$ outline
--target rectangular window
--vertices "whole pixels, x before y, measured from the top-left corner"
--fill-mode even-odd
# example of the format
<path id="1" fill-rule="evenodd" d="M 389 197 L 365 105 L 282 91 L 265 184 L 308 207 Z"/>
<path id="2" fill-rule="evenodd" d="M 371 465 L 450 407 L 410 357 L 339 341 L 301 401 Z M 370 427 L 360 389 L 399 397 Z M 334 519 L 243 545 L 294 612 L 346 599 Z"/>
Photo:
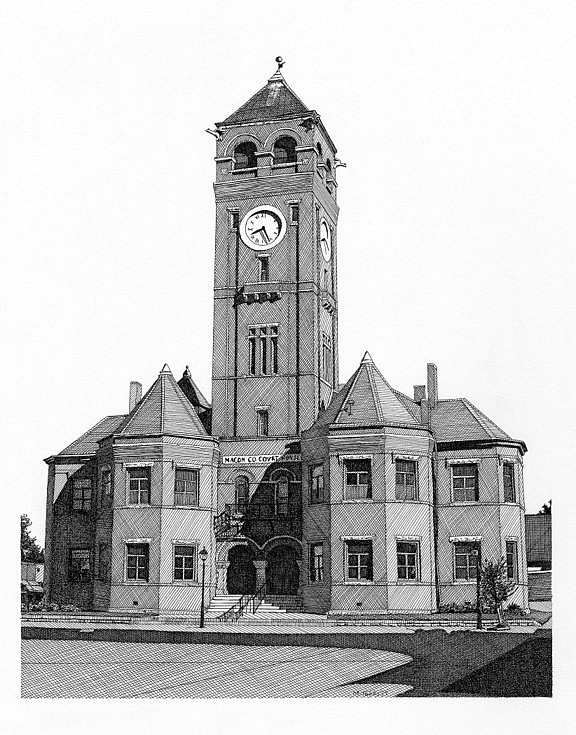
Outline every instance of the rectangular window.
<path id="1" fill-rule="evenodd" d="M 310 468 L 310 503 L 320 503 L 324 502 L 324 465 L 320 464 Z"/>
<path id="2" fill-rule="evenodd" d="M 197 581 L 197 576 L 196 572 L 197 566 L 196 560 L 197 558 L 197 547 L 193 545 L 174 545 L 174 581 Z"/>
<path id="3" fill-rule="evenodd" d="M 267 282 L 270 280 L 269 265 L 269 256 L 258 256 L 259 264 L 259 282 Z"/>
<path id="4" fill-rule="evenodd" d="M 347 571 L 347 580 L 358 580 L 373 581 L 372 542 L 363 540 L 357 541 L 346 541 Z"/>
<path id="5" fill-rule="evenodd" d="M 178 506 L 199 506 L 199 471 L 195 469 L 176 468 L 175 479 L 174 504 Z"/>
<path id="6" fill-rule="evenodd" d="M 324 580 L 323 567 L 323 542 L 310 544 L 310 582 L 320 582 Z"/>
<path id="7" fill-rule="evenodd" d="M 332 345 L 331 338 L 326 334 L 322 334 L 322 376 L 325 381 L 331 383 L 332 381 Z"/>
<path id="8" fill-rule="evenodd" d="M 475 581 L 477 574 L 477 548 L 474 543 L 464 542 L 454 544 L 454 579 L 458 581 Z"/>
<path id="9" fill-rule="evenodd" d="M 72 582 L 91 582 L 90 556 L 90 549 L 69 549 L 69 580 Z"/>
<path id="10" fill-rule="evenodd" d="M 395 463 L 396 467 L 396 494 L 395 496 L 397 500 L 417 500 L 416 472 L 417 464 L 415 461 L 401 460 L 397 459 Z"/>
<path id="11" fill-rule="evenodd" d="M 131 505 L 137 505 L 150 504 L 150 489 L 151 467 L 133 467 L 128 469 L 129 483 L 129 499 L 128 503 Z"/>
<path id="12" fill-rule="evenodd" d="M 256 374 L 256 328 L 249 328 L 249 335 L 248 339 L 249 351 L 249 372 L 252 376 Z"/>
<path id="13" fill-rule="evenodd" d="M 506 556 L 507 576 L 509 580 L 518 580 L 517 557 L 517 542 L 513 540 L 506 540 Z"/>
<path id="14" fill-rule="evenodd" d="M 265 376 L 268 372 L 267 351 L 267 328 L 263 326 L 260 330 L 259 340 L 260 344 L 260 373 Z"/>
<path id="15" fill-rule="evenodd" d="M 452 466 L 452 489 L 454 502 L 473 501 L 478 501 L 478 468 L 477 464 L 458 464 Z"/>
<path id="16" fill-rule="evenodd" d="M 274 375 L 278 373 L 278 326 L 272 326 L 269 328 L 270 342 L 270 372 Z"/>
<path id="17" fill-rule="evenodd" d="M 112 473 L 110 469 L 104 469 L 101 474 L 101 502 L 102 506 L 108 506 L 111 504 L 112 496 Z"/>
<path id="18" fill-rule="evenodd" d="M 293 204 L 294 205 L 290 205 L 290 219 L 292 224 L 295 224 L 299 222 L 299 205 Z"/>
<path id="19" fill-rule="evenodd" d="M 108 581 L 110 578 L 110 563 L 111 559 L 110 546 L 106 543 L 100 543 L 98 549 L 98 579 L 102 581 Z"/>
<path id="20" fill-rule="evenodd" d="M 275 516 L 288 516 L 289 487 L 289 481 L 286 476 L 282 476 L 275 484 L 274 489 L 275 511 Z"/>
<path id="21" fill-rule="evenodd" d="M 419 542 L 397 541 L 397 558 L 398 580 L 419 580 Z"/>
<path id="22" fill-rule="evenodd" d="M 239 227 L 239 212 L 235 211 L 231 211 L 229 212 L 230 218 L 230 225 L 231 229 L 237 230 Z"/>
<path id="23" fill-rule="evenodd" d="M 149 543 L 142 543 L 140 544 L 126 544 L 126 580 L 148 581 L 149 571 Z"/>
<path id="24" fill-rule="evenodd" d="M 368 499 L 372 497 L 371 480 L 371 459 L 344 459 L 345 488 L 345 499 Z"/>
<path id="25" fill-rule="evenodd" d="M 516 502 L 514 467 L 514 463 L 508 462 L 503 462 L 503 473 L 504 495 L 504 502 Z"/>
<path id="26" fill-rule="evenodd" d="M 268 436 L 269 430 L 269 413 L 267 409 L 261 409 L 256 411 L 257 415 L 257 436 Z"/>
<path id="27" fill-rule="evenodd" d="M 74 510 L 87 512 L 91 510 L 92 490 L 92 478 L 75 478 L 73 481 L 73 501 L 72 506 Z"/>

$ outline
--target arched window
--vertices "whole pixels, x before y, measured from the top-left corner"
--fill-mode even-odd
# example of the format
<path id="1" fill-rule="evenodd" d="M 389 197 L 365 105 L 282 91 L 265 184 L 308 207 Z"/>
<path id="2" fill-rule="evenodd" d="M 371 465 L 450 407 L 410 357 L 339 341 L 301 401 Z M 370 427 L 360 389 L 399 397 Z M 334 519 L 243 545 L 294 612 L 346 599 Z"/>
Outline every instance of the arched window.
<path id="1" fill-rule="evenodd" d="M 297 161 L 296 152 L 296 141 L 291 137 L 285 136 L 280 138 L 275 142 L 273 152 L 275 164 L 289 163 L 293 163 Z"/>
<path id="2" fill-rule="evenodd" d="M 238 476 L 235 481 L 235 502 L 238 512 L 245 513 L 248 505 L 249 497 L 249 479 L 245 476 Z"/>
<path id="3" fill-rule="evenodd" d="M 320 142 L 319 141 L 316 145 L 316 149 L 319 159 L 322 159 L 323 151 L 322 146 Z"/>
<path id="4" fill-rule="evenodd" d="M 240 144 L 235 148 L 234 153 L 235 164 L 234 166 L 235 170 L 257 167 L 256 150 L 256 145 L 252 142 L 247 141 Z"/>
<path id="5" fill-rule="evenodd" d="M 288 516 L 289 485 L 289 476 L 282 474 L 277 477 L 275 484 L 275 491 L 274 495 L 275 507 L 275 516 Z"/>
<path id="6" fill-rule="evenodd" d="M 329 177 L 332 173 L 332 165 L 330 159 L 327 158 L 326 161 L 326 166 Z"/>

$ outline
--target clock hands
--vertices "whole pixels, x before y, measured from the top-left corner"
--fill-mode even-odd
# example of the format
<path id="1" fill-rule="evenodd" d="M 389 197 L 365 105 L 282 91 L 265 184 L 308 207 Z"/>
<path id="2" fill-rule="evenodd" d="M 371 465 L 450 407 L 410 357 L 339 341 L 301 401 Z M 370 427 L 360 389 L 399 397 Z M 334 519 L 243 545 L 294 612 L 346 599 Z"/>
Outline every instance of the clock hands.
<path id="1" fill-rule="evenodd" d="M 263 241 L 264 239 L 264 244 L 268 245 L 270 243 L 270 239 L 267 234 L 266 232 L 265 225 L 260 228 L 252 232 L 252 236 L 259 234 L 261 234 Z"/>

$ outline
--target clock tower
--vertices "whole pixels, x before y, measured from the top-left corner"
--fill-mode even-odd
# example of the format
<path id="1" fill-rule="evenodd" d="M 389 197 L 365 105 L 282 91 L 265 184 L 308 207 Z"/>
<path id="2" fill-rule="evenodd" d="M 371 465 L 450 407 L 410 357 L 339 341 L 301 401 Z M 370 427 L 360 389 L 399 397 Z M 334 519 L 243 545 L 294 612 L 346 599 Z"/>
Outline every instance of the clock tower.
<path id="1" fill-rule="evenodd" d="M 336 272 L 338 207 L 336 201 L 336 149 L 316 110 L 309 109 L 290 88 L 281 73 L 282 61 L 278 56 L 278 68 L 266 85 L 211 132 L 217 138 L 215 194 L 216 210 L 213 369 L 213 434 L 219 437 L 224 458 L 231 450 L 235 455 L 280 454 L 314 422 L 321 407 L 327 406 L 338 383 L 337 300 Z"/>

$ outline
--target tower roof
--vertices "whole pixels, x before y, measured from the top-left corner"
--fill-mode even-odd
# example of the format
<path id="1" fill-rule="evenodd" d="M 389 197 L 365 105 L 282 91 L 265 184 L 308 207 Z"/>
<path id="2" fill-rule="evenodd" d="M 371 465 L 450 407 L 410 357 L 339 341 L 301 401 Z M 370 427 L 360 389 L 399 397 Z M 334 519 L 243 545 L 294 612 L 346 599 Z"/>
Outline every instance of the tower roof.
<path id="1" fill-rule="evenodd" d="M 206 435 L 206 431 L 195 410 L 178 385 L 171 372 L 169 366 L 165 364 L 154 383 L 139 403 L 135 407 L 115 433 L 120 436 L 153 434 L 185 436 L 193 436 Z"/>
<path id="2" fill-rule="evenodd" d="M 277 56 L 278 70 L 269 78 L 268 83 L 239 108 L 222 122 L 216 124 L 218 126 L 237 125 L 249 122 L 260 122 L 295 117 L 314 112 L 307 107 L 288 85 L 282 74 L 281 69 L 284 63 L 281 58 Z"/>

